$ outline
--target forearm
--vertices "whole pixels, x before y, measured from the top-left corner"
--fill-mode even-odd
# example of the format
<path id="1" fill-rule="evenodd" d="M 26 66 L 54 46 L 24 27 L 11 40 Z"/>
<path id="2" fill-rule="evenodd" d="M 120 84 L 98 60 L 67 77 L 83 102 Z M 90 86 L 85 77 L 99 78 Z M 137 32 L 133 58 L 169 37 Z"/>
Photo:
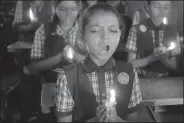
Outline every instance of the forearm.
<path id="1" fill-rule="evenodd" d="M 144 67 L 150 64 L 151 63 L 156 61 L 157 60 L 153 58 L 155 57 L 152 55 L 149 56 L 144 58 L 136 59 L 131 60 L 130 63 L 132 63 L 133 67 L 135 68 Z"/>
<path id="2" fill-rule="evenodd" d="M 54 56 L 47 59 L 36 62 L 33 62 L 30 66 L 29 64 L 28 68 L 32 73 L 37 73 L 41 71 L 50 69 L 61 62 L 62 55 L 63 54 L 59 53 L 58 54 Z"/>

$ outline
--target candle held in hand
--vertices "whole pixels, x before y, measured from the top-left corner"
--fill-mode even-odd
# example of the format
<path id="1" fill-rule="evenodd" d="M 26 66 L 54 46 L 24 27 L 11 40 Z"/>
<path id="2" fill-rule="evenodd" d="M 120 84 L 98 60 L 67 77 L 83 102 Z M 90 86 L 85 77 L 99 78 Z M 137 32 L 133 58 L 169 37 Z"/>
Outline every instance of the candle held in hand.
<path id="1" fill-rule="evenodd" d="M 115 103 L 116 102 L 115 91 L 116 90 L 112 89 L 110 91 L 110 96 L 109 101 L 108 99 L 105 105 L 107 106 L 105 107 L 112 107 Z"/>
<path id="2" fill-rule="evenodd" d="M 172 50 L 176 47 L 176 44 L 173 42 L 172 41 L 167 49 L 167 51 Z"/>
<path id="3" fill-rule="evenodd" d="M 163 23 L 164 25 L 168 24 L 168 21 L 166 17 L 163 18 Z"/>
<path id="4" fill-rule="evenodd" d="M 30 8 L 29 12 L 29 16 L 31 20 L 32 21 L 36 21 L 36 17 L 35 17 L 33 12 L 31 8 Z"/>
<path id="5" fill-rule="evenodd" d="M 74 55 L 74 51 L 70 46 L 67 50 L 67 56 L 69 59 L 73 59 Z"/>

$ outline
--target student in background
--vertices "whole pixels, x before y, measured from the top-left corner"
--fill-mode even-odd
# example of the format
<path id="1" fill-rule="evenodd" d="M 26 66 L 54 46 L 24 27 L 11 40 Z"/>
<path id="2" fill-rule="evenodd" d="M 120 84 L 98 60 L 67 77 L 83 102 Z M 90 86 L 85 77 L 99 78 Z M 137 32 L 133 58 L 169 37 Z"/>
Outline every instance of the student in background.
<path id="1" fill-rule="evenodd" d="M 57 98 L 56 103 L 57 121 L 60 122 L 99 122 L 122 122 L 125 120 L 136 120 L 131 118 L 136 117 L 136 111 L 140 105 L 142 99 L 138 80 L 137 75 L 133 68 L 131 64 L 129 64 L 122 62 L 118 62 L 113 59 L 112 55 L 115 51 L 119 42 L 120 37 L 121 33 L 121 29 L 124 29 L 124 23 L 121 21 L 120 16 L 116 9 L 112 6 L 104 3 L 96 4 L 89 7 L 84 14 L 81 20 L 82 41 L 85 43 L 88 48 L 89 53 L 84 61 L 80 62 L 64 68 L 59 74 L 57 81 Z M 106 108 L 105 103 L 111 97 L 109 92 L 113 88 L 116 94 L 115 99 L 116 97 L 117 105 L 114 101 L 112 108 Z"/>
<path id="2" fill-rule="evenodd" d="M 121 19 L 124 23 L 125 21 L 125 28 L 126 29 L 122 30 L 122 33 L 119 44 L 117 48 L 115 53 L 113 55 L 116 60 L 122 61 L 126 61 L 127 53 L 126 51 L 125 53 L 125 43 L 126 43 L 130 28 L 131 28 L 132 22 L 131 18 L 129 17 L 127 13 L 128 13 L 128 5 L 127 1 L 122 1 L 118 0 L 114 1 L 108 0 L 106 2 L 111 5 L 115 7 L 118 11 L 120 13 Z"/>
<path id="3" fill-rule="evenodd" d="M 57 0 L 59 1 L 55 1 L 55 14 L 52 21 L 42 24 L 37 30 L 35 34 L 33 45 L 31 52 L 31 54 L 32 64 L 26 67 L 24 67 L 24 72 L 28 74 L 40 73 L 43 77 L 42 83 L 41 102 L 41 109 L 43 114 L 41 115 L 43 122 L 55 122 L 54 119 L 54 114 L 52 109 L 55 107 L 55 100 L 56 90 L 55 85 L 57 74 L 57 73 L 63 66 L 68 65 L 80 59 L 80 56 L 75 52 L 73 60 L 67 58 L 65 54 L 68 48 L 72 48 L 76 51 L 75 46 L 76 48 L 77 37 L 79 25 L 78 26 L 78 21 L 81 9 L 81 1 L 63 1 Z"/>
<path id="4" fill-rule="evenodd" d="M 16 32 L 17 30 L 19 34 L 19 40 L 25 41 L 29 41 L 32 42 L 33 40 L 34 34 L 37 28 L 46 21 L 52 20 L 51 19 L 54 13 L 52 8 L 53 6 L 53 2 L 51 1 L 40 1 L 34 0 L 36 1 L 17 1 L 16 9 L 15 12 L 15 16 L 13 21 L 12 26 Z"/>
<path id="5" fill-rule="evenodd" d="M 127 43 L 126 48 L 128 52 L 128 61 L 133 64 L 134 68 L 137 68 L 139 76 L 142 77 L 161 77 L 168 76 L 175 72 L 177 67 L 176 56 L 181 53 L 180 52 L 180 46 L 178 33 L 172 28 L 169 25 L 165 24 L 164 18 L 167 18 L 167 16 L 171 8 L 172 2 L 170 1 L 154 1 L 148 0 L 148 10 L 150 17 L 149 19 L 146 19 L 142 21 L 138 24 L 132 27 L 130 31 Z M 169 49 L 170 45 L 171 47 L 173 48 Z"/>
<path id="6" fill-rule="evenodd" d="M 145 19 L 149 18 L 148 8 L 147 1 L 145 1 L 145 4 L 143 8 L 141 9 L 136 10 L 133 16 L 133 18 L 132 25 L 134 25 L 138 24 Z"/>
<path id="7" fill-rule="evenodd" d="M 18 40 L 21 41 L 29 42 L 33 42 L 34 35 L 38 27 L 43 23 L 47 21 L 51 20 L 53 12 L 52 9 L 52 1 L 39 1 L 35 0 L 33 1 L 17 1 L 17 2 L 14 19 L 12 25 L 13 28 L 16 33 L 18 33 Z M 28 121 L 30 116 L 34 115 L 38 115 L 36 113 L 32 114 L 32 112 L 39 112 L 39 105 L 38 105 L 40 89 L 39 82 L 39 76 L 28 76 L 22 73 L 22 69 L 21 72 L 20 79 L 21 97 L 23 105 L 21 111 L 21 122 L 26 122 Z M 29 50 L 23 50 L 23 51 L 19 53 L 19 56 L 21 67 L 30 63 Z"/>

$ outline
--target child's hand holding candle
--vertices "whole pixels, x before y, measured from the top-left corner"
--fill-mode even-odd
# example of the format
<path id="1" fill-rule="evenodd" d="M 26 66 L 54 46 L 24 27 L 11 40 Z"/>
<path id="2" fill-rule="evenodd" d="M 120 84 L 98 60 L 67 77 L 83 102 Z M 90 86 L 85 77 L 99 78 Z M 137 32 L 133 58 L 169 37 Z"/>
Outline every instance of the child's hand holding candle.
<path id="1" fill-rule="evenodd" d="M 116 103 L 115 91 L 116 90 L 112 89 L 110 91 L 110 98 L 107 100 L 105 105 L 107 106 L 105 107 L 109 107 L 109 108 L 115 105 Z"/>
<path id="2" fill-rule="evenodd" d="M 115 104 L 116 106 L 116 97 L 115 90 L 114 89 L 110 89 L 110 93 L 109 91 L 110 96 L 109 99 L 107 99 L 105 104 L 107 113 L 107 115 L 111 115 L 111 109 L 114 108 Z"/>
<path id="3" fill-rule="evenodd" d="M 74 54 L 74 50 L 71 46 L 67 45 L 64 49 L 63 53 L 64 51 L 64 57 L 68 62 L 72 63 L 73 62 Z"/>
<path id="4" fill-rule="evenodd" d="M 164 55 L 166 51 L 166 48 L 162 46 L 163 47 L 158 47 L 154 49 L 154 55 L 157 57 Z"/>
<path id="5" fill-rule="evenodd" d="M 174 42 L 170 42 L 169 47 L 165 50 L 167 51 L 165 52 L 170 51 L 176 48 L 176 44 Z"/>

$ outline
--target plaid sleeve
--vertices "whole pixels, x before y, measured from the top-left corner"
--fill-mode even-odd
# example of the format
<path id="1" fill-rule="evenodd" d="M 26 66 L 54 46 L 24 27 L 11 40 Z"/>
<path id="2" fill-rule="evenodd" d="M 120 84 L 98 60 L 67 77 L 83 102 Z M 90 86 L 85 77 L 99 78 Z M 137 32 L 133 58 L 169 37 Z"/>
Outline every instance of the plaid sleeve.
<path id="1" fill-rule="evenodd" d="M 67 86 L 68 86 L 67 83 L 67 81 L 64 71 L 63 71 L 59 73 L 57 80 L 57 88 L 56 103 L 56 111 L 59 115 L 60 116 L 67 116 L 72 114 L 72 111 L 74 106 L 74 102 L 69 89 Z"/>
<path id="2" fill-rule="evenodd" d="M 45 38 L 44 29 L 44 25 L 42 24 L 37 30 L 35 33 L 33 44 L 31 51 L 31 59 L 40 59 L 44 58 L 44 44 Z"/>
<path id="3" fill-rule="evenodd" d="M 135 27 L 133 26 L 130 30 L 127 42 L 126 46 L 126 50 L 129 52 L 129 51 L 133 52 L 137 52 L 137 45 L 136 47 L 137 39 L 137 32 Z"/>
<path id="4" fill-rule="evenodd" d="M 179 33 L 177 34 L 176 43 L 176 48 L 171 51 L 171 56 L 173 56 L 177 55 L 181 53 L 180 42 L 180 40 Z"/>
<path id="5" fill-rule="evenodd" d="M 133 87 L 132 93 L 128 107 L 129 109 L 128 113 L 129 112 L 134 112 L 139 104 L 141 103 L 142 99 L 142 97 L 140 87 L 138 76 L 138 75 L 135 69 L 134 70 L 134 74 L 135 74 L 134 78 Z"/>
<path id="6" fill-rule="evenodd" d="M 12 25 L 13 27 L 15 23 L 18 23 L 23 21 L 22 17 L 23 13 L 23 10 L 22 1 L 17 1 L 15 12 L 14 20 L 13 21 Z"/>

